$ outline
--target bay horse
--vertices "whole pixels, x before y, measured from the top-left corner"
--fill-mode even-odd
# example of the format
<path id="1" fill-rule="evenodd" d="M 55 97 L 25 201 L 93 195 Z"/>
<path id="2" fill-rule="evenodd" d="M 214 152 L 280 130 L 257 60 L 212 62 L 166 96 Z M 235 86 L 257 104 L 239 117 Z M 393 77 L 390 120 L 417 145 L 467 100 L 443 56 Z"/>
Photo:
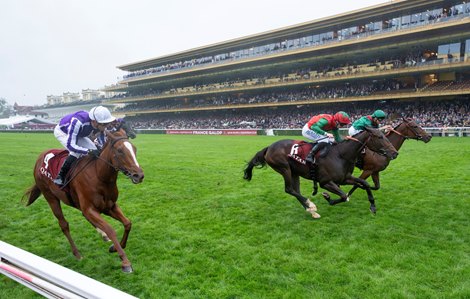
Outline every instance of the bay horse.
<path id="1" fill-rule="evenodd" d="M 70 170 L 66 180 L 67 185 L 62 188 L 53 183 L 54 176 L 50 173 L 48 167 L 52 165 L 53 154 L 64 150 L 47 150 L 40 154 L 36 162 L 33 173 L 35 182 L 23 195 L 23 199 L 28 198 L 27 206 L 31 205 L 42 193 L 58 221 L 62 231 L 70 243 L 73 255 L 78 259 L 82 257 L 71 236 L 68 222 L 65 220 L 60 202 L 80 210 L 85 218 L 99 231 L 101 230 L 114 243 L 108 250 L 112 252 L 117 252 L 122 261 L 122 271 L 128 273 L 134 271 L 124 251 L 131 228 L 131 221 L 125 217 L 117 202 L 118 196 L 117 179 L 119 171 L 123 173 L 135 184 L 141 183 L 144 177 L 143 171 L 137 162 L 135 145 L 131 144 L 125 131 L 121 129 L 114 132 L 105 131 L 107 141 L 98 157 L 86 156 L 78 159 L 74 167 Z M 121 222 L 124 227 L 124 233 L 120 242 L 118 241 L 115 230 L 104 220 L 101 214 L 107 215 Z"/>
<path id="2" fill-rule="evenodd" d="M 285 192 L 297 198 L 305 210 L 311 214 L 313 218 L 320 218 L 316 205 L 307 198 L 301 195 L 299 177 L 314 181 L 314 186 L 318 182 L 322 188 L 340 196 L 340 198 L 335 200 L 331 199 L 328 193 L 324 192 L 323 197 L 332 205 L 349 200 L 347 194 L 341 190 L 340 185 L 350 184 L 357 185 L 361 188 L 366 190 L 369 197 L 371 212 L 376 213 L 375 201 L 369 185 L 365 180 L 358 178 L 352 176 L 356 160 L 363 148 L 366 146 L 372 150 L 382 153 L 391 159 L 395 158 L 398 154 L 383 133 L 376 129 L 367 128 L 367 129 L 332 146 L 326 155 L 317 162 L 317 168 L 313 177 L 308 164 L 304 164 L 289 157 L 293 147 L 302 141 L 286 139 L 275 142 L 256 153 L 254 157 L 248 162 L 244 171 L 244 179 L 250 181 L 252 178 L 252 172 L 254 167 L 263 167 L 267 164 L 274 170 L 283 176 L 285 185 Z M 307 148 L 307 152 L 312 148 L 312 143 L 303 143 Z M 313 194 L 316 194 L 316 189 Z"/>
<path id="3" fill-rule="evenodd" d="M 386 136 L 398 152 L 405 140 L 412 139 L 426 143 L 427 143 L 431 140 L 432 136 L 429 134 L 413 120 L 408 118 L 403 118 L 402 122 L 393 129 L 388 132 Z M 380 187 L 380 182 L 379 173 L 387 168 L 391 160 L 382 155 L 380 155 L 366 148 L 361 165 L 356 164 L 357 167 L 362 170 L 362 174 L 358 177 L 365 180 L 371 176 L 374 186 L 371 186 L 371 190 L 378 190 Z M 351 196 L 358 186 L 355 186 L 348 192 L 348 196 Z"/>

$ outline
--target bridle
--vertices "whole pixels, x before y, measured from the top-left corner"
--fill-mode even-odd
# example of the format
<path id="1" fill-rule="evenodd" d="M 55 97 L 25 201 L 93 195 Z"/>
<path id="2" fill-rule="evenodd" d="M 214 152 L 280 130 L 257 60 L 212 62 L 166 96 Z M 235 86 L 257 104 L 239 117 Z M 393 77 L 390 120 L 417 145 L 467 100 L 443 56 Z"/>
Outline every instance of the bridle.
<path id="1" fill-rule="evenodd" d="M 100 156 L 97 156 L 97 160 L 98 159 L 104 162 L 113 169 L 118 172 L 121 171 L 126 177 L 130 177 L 131 175 L 131 173 L 125 169 L 119 166 L 116 166 L 108 161 L 104 159 Z M 114 146 L 118 141 L 123 140 L 128 140 L 128 137 L 119 137 L 112 140 L 110 146 L 112 148 L 114 148 Z M 113 152 L 114 157 L 121 165 L 119 157 Z"/>
<path id="2" fill-rule="evenodd" d="M 415 136 L 410 136 L 404 135 L 395 129 L 391 129 L 387 134 L 386 136 L 388 137 L 389 136 L 391 132 L 393 132 L 401 137 L 406 140 L 409 139 L 423 140 L 423 136 L 416 131 L 415 127 L 414 127 L 409 124 L 410 123 L 406 121 L 402 123 L 403 124 L 409 129 L 411 130 L 414 135 Z M 395 127 L 398 128 L 401 124 Z"/>

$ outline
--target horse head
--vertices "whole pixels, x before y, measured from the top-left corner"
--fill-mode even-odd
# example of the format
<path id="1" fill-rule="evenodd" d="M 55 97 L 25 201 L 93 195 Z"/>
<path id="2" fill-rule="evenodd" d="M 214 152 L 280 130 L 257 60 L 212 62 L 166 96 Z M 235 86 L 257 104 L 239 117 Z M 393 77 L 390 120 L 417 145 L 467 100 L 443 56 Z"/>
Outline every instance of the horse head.
<path id="1" fill-rule="evenodd" d="M 369 133 L 369 137 L 365 143 L 368 148 L 373 151 L 383 155 L 390 159 L 394 159 L 398 156 L 398 152 L 393 146 L 390 142 L 380 130 L 372 128 L 366 127 L 365 131 Z"/>
<path id="2" fill-rule="evenodd" d="M 427 143 L 431 140 L 432 136 L 428 133 L 413 120 L 410 118 L 403 118 L 403 122 L 396 127 L 395 130 L 396 131 L 406 138 L 418 140 L 422 140 L 425 143 Z"/>
<path id="3" fill-rule="evenodd" d="M 144 173 L 137 160 L 136 155 L 136 147 L 129 141 L 126 131 L 122 129 L 114 132 L 106 131 L 105 132 L 107 140 L 102 152 L 101 157 L 108 161 L 112 167 L 119 171 L 123 172 L 135 184 L 141 183 L 144 177 Z"/>

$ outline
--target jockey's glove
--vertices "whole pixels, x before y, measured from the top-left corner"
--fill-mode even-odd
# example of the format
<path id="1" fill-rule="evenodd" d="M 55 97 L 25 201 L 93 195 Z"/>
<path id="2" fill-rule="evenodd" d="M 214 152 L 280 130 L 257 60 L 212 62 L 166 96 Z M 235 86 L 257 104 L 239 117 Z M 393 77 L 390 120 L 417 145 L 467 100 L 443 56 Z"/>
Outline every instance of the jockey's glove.
<path id="1" fill-rule="evenodd" d="M 88 155 L 95 157 L 98 157 L 100 154 L 100 150 L 96 149 L 89 149 L 88 151 Z"/>

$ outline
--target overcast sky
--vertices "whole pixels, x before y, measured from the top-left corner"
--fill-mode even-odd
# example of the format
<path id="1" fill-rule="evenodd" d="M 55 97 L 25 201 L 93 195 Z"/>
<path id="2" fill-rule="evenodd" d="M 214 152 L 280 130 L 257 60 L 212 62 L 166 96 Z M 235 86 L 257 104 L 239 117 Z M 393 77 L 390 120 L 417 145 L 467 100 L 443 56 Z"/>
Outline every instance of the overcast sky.
<path id="1" fill-rule="evenodd" d="M 2 0 L 0 11 L 0 98 L 5 98 L 9 104 L 30 105 L 41 105 L 46 103 L 47 95 L 61 95 L 65 92 L 79 92 L 83 89 L 99 89 L 107 85 L 115 84 L 124 73 L 116 68 L 117 66 L 170 54 L 189 49 L 293 25 L 391 1 L 379 0 L 281 0 L 237 0 L 231 1 L 209 0 L 127 0 Z"/>

